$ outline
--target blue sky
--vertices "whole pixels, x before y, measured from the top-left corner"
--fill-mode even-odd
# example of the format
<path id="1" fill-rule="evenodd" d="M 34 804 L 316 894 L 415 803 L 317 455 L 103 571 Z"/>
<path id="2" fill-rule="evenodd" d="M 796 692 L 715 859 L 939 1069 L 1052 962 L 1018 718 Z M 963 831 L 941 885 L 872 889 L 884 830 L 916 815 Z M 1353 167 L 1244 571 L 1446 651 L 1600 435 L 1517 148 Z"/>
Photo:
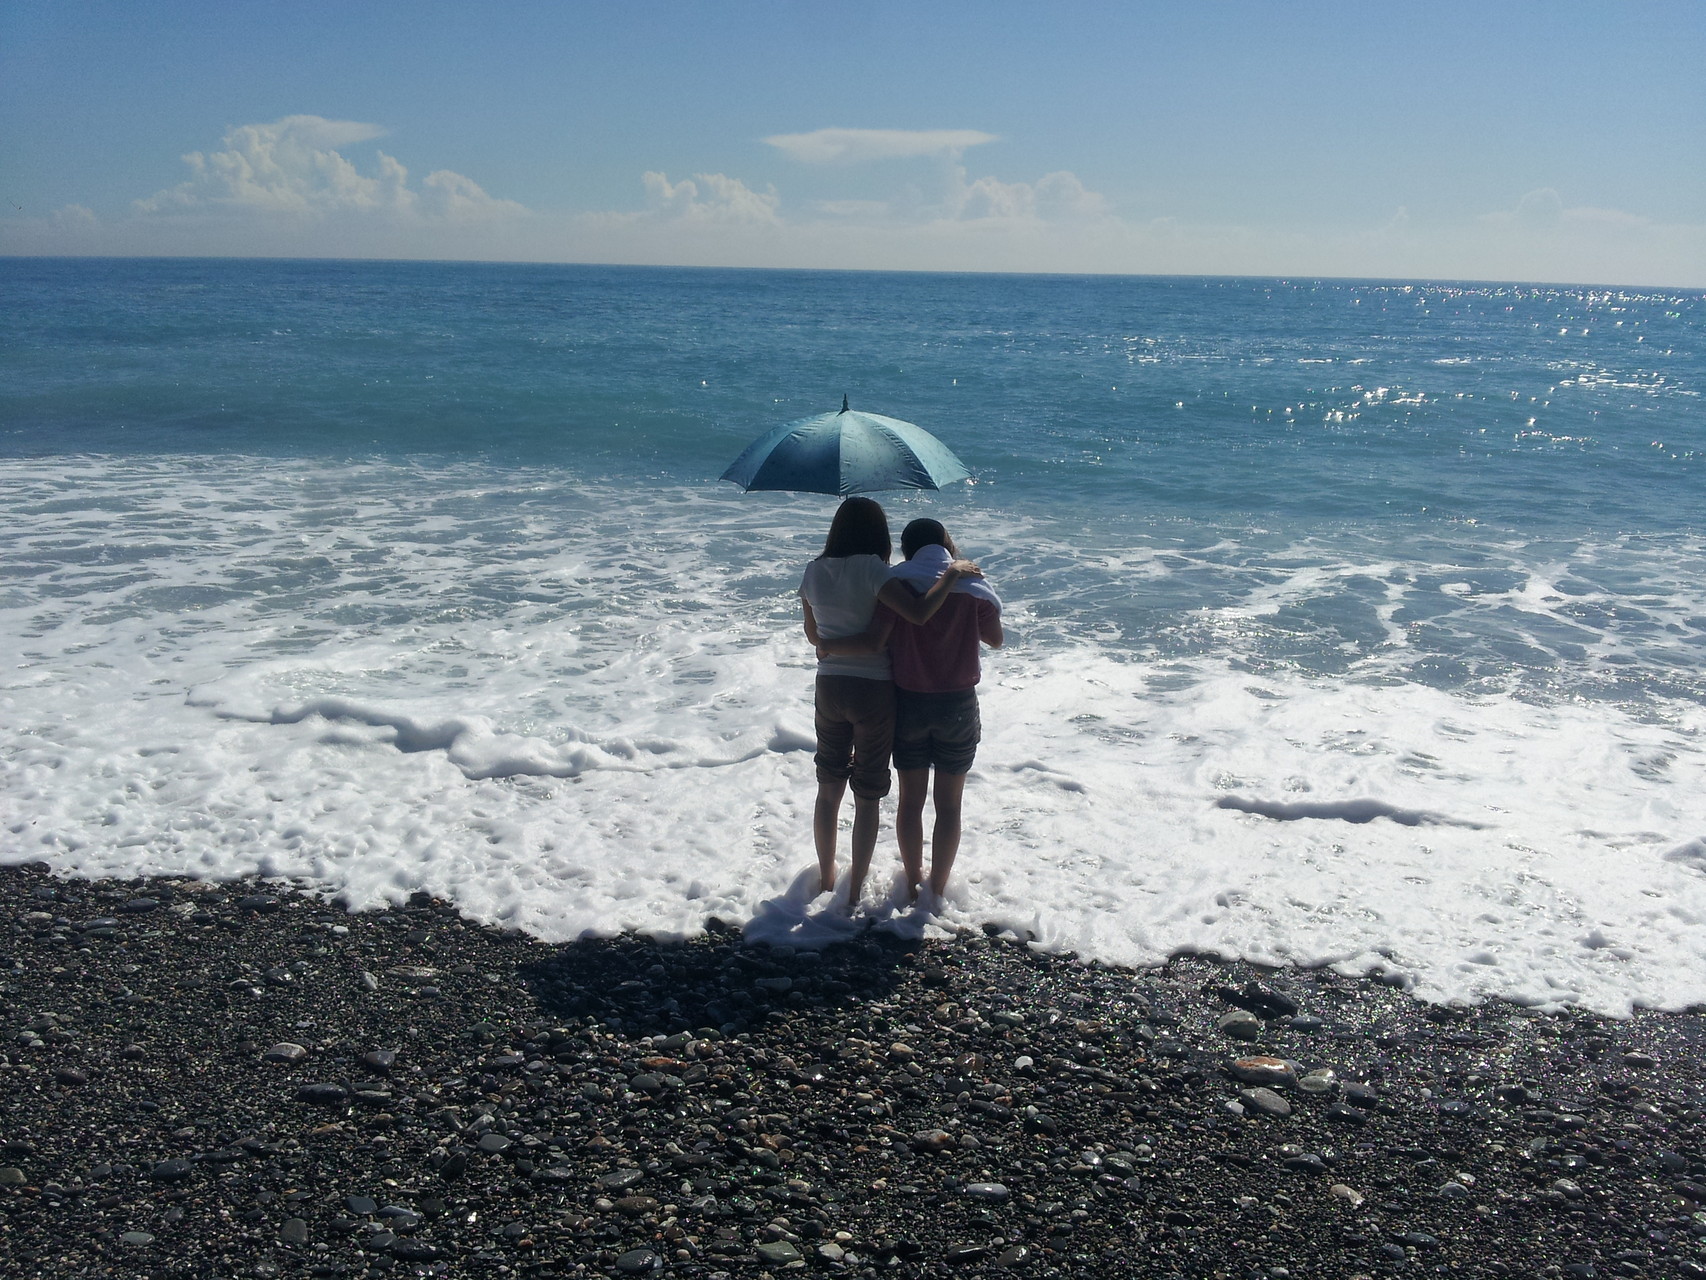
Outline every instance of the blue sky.
<path id="1" fill-rule="evenodd" d="M 436 3 L 5 0 L 0 22 L 0 252 L 373 256 L 740 265 L 1486 278 L 1706 287 L 1706 2 L 1506 3 L 918 3 Z"/>

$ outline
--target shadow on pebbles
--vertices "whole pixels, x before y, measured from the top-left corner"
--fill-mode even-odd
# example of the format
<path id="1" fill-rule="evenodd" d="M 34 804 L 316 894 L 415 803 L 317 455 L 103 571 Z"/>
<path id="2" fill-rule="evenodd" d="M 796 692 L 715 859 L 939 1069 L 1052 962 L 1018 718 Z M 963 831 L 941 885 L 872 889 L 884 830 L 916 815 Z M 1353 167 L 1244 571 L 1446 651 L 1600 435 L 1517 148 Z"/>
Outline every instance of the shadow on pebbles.
<path id="1" fill-rule="evenodd" d="M 983 934 L 917 944 L 874 934 L 817 954 L 749 946 L 725 926 L 682 944 L 623 937 L 556 946 L 469 923 L 438 901 L 359 915 L 270 884 L 57 881 L 38 867 L 0 869 L 0 1271 L 9 1277 L 464 1276 L 862 1276 L 1352 1277 L 1359 1276 L 1706 1276 L 1706 1154 L 1699 1012 L 1613 1020 L 1489 1005 L 1431 1007 L 1379 982 L 1186 957 L 1142 973 L 1081 964 Z"/>

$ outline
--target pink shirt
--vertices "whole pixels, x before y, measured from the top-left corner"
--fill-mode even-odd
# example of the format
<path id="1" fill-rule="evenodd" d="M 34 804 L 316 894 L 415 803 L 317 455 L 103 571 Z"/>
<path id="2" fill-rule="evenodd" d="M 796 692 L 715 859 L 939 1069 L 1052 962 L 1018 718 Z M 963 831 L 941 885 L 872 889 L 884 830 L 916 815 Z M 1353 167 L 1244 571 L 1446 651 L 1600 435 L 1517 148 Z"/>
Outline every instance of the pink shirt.
<path id="1" fill-rule="evenodd" d="M 895 620 L 888 644 L 894 683 L 901 690 L 929 693 L 958 691 L 975 687 L 980 679 L 980 631 L 985 621 L 999 618 L 999 607 L 980 597 L 958 592 L 950 594 L 934 617 L 924 626 L 912 625 L 879 603 L 877 612 Z"/>

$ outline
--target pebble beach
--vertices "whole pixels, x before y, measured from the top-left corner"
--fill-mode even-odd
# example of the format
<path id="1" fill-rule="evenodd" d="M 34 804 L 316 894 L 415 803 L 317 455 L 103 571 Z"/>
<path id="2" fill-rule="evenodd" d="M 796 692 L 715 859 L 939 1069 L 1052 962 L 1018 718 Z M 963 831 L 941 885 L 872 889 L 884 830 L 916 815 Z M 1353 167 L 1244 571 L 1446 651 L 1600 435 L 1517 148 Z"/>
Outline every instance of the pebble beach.
<path id="1" fill-rule="evenodd" d="M 395 909 L 357 913 L 273 881 L 63 880 L 38 865 L 0 869 L 7 942 L 0 952 L 0 1251 L 9 1277 L 449 1276 L 910 1277 L 1005 1274 L 1041 1277 L 1706 1276 L 1706 1121 L 1700 1009 L 1616 1019 L 1503 1004 L 1431 1005 L 1378 981 L 1190 956 L 1135 972 L 1040 952 L 1010 933 L 964 931 L 950 940 L 906 940 L 875 931 L 819 952 L 750 944 L 724 923 L 677 943 L 627 935 L 555 945 L 473 922 L 422 894 Z"/>

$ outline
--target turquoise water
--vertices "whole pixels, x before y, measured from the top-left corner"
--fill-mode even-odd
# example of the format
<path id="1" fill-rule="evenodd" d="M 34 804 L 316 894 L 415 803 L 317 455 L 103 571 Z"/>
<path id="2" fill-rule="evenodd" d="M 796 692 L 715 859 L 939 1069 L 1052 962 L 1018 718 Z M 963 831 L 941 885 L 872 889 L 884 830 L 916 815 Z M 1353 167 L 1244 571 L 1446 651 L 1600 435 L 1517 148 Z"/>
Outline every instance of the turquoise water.
<path id="1" fill-rule="evenodd" d="M 792 591 L 833 507 L 829 499 L 739 493 L 715 478 L 750 440 L 775 424 L 851 403 L 929 427 L 967 462 L 975 482 L 944 494 L 884 496 L 896 523 L 924 511 L 945 520 L 1001 586 L 1016 643 L 989 664 L 982 844 L 958 909 L 1088 953 L 1139 962 L 1184 947 L 1405 972 L 1423 992 L 1664 1003 L 1706 986 L 1690 932 L 1706 921 L 1706 551 L 1699 502 L 1706 474 L 1706 295 L 1696 292 L 1358 281 L 1024 277 L 327 262 L 0 260 L 0 469 L 14 535 L 0 558 L 4 643 L 25 657 L 4 686 L 3 787 L 15 852 L 90 870 L 174 866 L 216 875 L 264 868 L 377 896 L 422 883 L 550 934 L 625 925 L 683 930 L 708 913 L 747 914 L 791 874 L 799 840 L 805 672 Z M 608 880 L 601 858 L 558 866 L 541 851 L 591 844 L 632 876 L 633 853 L 660 877 Z M 448 805 L 425 835 L 408 815 Z"/>

